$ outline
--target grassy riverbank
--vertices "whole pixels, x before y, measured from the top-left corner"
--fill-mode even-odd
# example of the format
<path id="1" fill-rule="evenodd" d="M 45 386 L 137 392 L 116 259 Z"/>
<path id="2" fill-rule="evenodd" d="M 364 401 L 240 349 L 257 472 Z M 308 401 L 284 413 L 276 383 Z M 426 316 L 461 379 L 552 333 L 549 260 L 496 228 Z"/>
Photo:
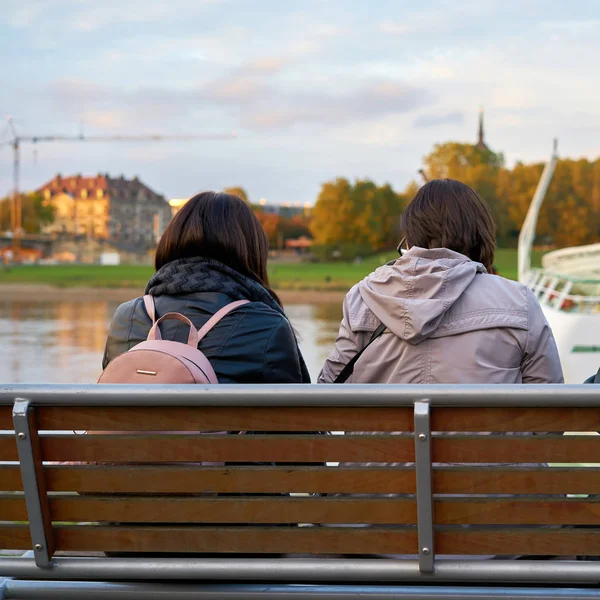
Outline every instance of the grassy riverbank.
<path id="1" fill-rule="evenodd" d="M 56 288 L 77 288 L 142 289 L 154 271 L 150 266 L 121 265 L 116 266 L 80 265 L 57 265 L 55 266 L 19 266 L 6 271 L 0 270 L 0 295 L 2 294 L 1 286 L 11 284 L 49 286 Z M 398 255 L 390 254 L 384 254 L 364 260 L 360 263 L 270 263 L 269 270 L 272 287 L 278 290 L 345 291 L 379 266 Z M 500 274 L 505 277 L 515 279 L 517 275 L 517 253 L 515 249 L 498 250 L 495 264 Z M 534 251 L 533 264 L 539 264 L 542 254 Z"/>

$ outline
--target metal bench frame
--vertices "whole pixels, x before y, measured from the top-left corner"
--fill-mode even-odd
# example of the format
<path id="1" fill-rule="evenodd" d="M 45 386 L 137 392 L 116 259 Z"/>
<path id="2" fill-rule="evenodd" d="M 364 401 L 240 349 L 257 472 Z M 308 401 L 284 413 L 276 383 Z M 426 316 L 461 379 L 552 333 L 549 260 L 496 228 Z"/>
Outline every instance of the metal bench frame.
<path id="1" fill-rule="evenodd" d="M 429 414 L 429 406 L 487 406 L 600 407 L 600 387 L 579 385 L 481 386 L 384 386 L 362 385 L 340 386 L 210 386 L 201 389 L 197 386 L 67 386 L 26 385 L 0 387 L 0 405 L 12 405 L 26 502 L 34 548 L 22 557 L 0 558 L 0 598 L 126 598 L 150 596 L 160 598 L 179 594 L 184 597 L 253 598 L 271 597 L 326 598 L 360 595 L 369 598 L 480 598 L 503 597 L 543 598 L 600 598 L 600 562 L 576 561 L 435 560 L 433 525 Z M 35 455 L 27 409 L 42 405 L 121 406 L 415 406 L 415 442 L 418 512 L 419 558 L 414 560 L 367 559 L 217 558 L 163 559 L 129 558 L 49 557 L 44 528 L 42 494 L 36 474 Z"/>

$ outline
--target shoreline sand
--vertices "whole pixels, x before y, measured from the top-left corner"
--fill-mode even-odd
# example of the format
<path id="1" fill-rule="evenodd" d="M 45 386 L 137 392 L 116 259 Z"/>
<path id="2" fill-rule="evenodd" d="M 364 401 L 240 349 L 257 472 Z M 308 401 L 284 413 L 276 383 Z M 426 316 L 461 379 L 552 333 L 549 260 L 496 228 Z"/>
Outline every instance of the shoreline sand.
<path id="1" fill-rule="evenodd" d="M 143 290 L 136 288 L 98 288 L 82 286 L 64 287 L 58 287 L 45 284 L 0 284 L 0 301 L 31 301 L 35 302 L 58 301 L 68 301 L 78 302 L 101 301 L 125 302 L 142 294 Z M 344 291 L 292 290 L 276 290 L 284 305 L 289 304 L 314 304 L 341 303 L 345 295 Z"/>

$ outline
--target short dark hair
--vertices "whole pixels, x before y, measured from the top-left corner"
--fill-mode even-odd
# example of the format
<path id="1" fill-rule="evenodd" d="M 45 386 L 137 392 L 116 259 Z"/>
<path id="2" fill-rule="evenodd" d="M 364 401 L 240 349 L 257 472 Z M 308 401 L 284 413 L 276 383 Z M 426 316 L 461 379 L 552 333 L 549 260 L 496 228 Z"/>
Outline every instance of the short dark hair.
<path id="1" fill-rule="evenodd" d="M 491 271 L 494 259 L 496 227 L 492 212 L 488 204 L 470 187 L 458 181 L 450 179 L 433 179 L 421 187 L 404 212 L 401 219 L 401 229 L 409 246 L 428 248 L 443 247 L 460 253 L 475 261 L 482 263 L 487 270 Z"/>
<path id="2" fill-rule="evenodd" d="M 280 302 L 276 294 L 270 289 L 267 270 L 268 240 L 258 220 L 248 204 L 237 196 L 231 194 L 208 191 L 198 194 L 189 200 L 173 218 L 162 235 L 157 247 L 155 257 L 155 267 L 157 271 L 169 262 L 184 258 L 201 257 L 216 260 L 253 279 L 265 287 L 278 303 Z"/>

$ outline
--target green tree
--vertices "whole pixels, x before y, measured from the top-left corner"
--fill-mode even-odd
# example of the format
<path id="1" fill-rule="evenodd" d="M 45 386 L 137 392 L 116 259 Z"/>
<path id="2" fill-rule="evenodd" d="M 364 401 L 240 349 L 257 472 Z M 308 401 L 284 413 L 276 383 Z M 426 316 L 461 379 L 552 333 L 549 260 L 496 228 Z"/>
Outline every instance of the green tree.
<path id="1" fill-rule="evenodd" d="M 41 232 L 43 226 L 53 222 L 55 210 L 53 206 L 45 202 L 41 194 L 35 192 L 22 195 L 22 226 L 25 232 L 33 234 Z M 10 230 L 11 226 L 11 213 L 12 199 L 8 197 L 0 200 L 0 230 L 5 231 Z"/>

